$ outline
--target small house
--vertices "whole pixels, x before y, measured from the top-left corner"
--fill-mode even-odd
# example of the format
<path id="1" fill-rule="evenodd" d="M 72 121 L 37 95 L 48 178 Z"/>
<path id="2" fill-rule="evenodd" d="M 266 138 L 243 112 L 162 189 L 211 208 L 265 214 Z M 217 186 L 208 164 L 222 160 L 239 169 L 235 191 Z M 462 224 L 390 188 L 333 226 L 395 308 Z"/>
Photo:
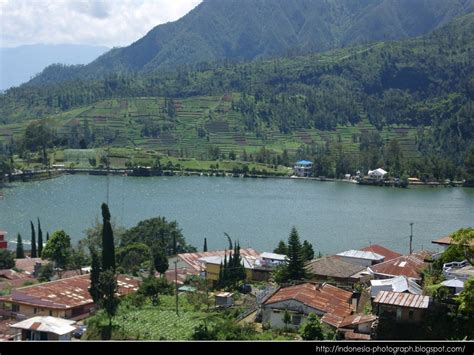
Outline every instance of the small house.
<path id="1" fill-rule="evenodd" d="M 368 175 L 369 179 L 372 179 L 378 181 L 383 180 L 384 178 L 388 173 L 388 172 L 381 168 L 379 168 L 375 170 L 370 170 L 368 171 Z"/>
<path id="2" fill-rule="evenodd" d="M 464 281 L 454 278 L 455 279 L 445 280 L 440 284 L 446 287 L 447 287 L 451 295 L 457 295 L 463 291 L 464 289 Z"/>
<path id="3" fill-rule="evenodd" d="M 233 296 L 234 294 L 230 292 L 221 292 L 215 295 L 215 301 L 216 307 L 231 307 L 234 303 Z"/>
<path id="4" fill-rule="evenodd" d="M 371 297 L 373 298 L 377 296 L 379 292 L 384 291 L 389 291 L 403 293 L 408 293 L 420 295 L 424 292 L 419 285 L 413 280 L 404 276 L 399 276 L 394 278 L 377 280 L 370 280 L 370 289 Z"/>
<path id="5" fill-rule="evenodd" d="M 418 323 L 422 321 L 425 313 L 429 306 L 430 302 L 429 296 L 418 295 L 407 293 L 403 293 L 387 291 L 380 291 L 375 298 L 373 302 L 373 311 L 379 317 L 384 315 L 392 318 L 398 322 L 409 322 Z"/>
<path id="6" fill-rule="evenodd" d="M 404 276 L 416 280 L 421 280 L 421 272 L 429 266 L 425 261 L 425 256 L 421 252 L 405 256 L 401 256 L 397 258 L 377 264 L 369 266 L 368 269 L 369 273 L 372 274 L 374 279 L 386 279 L 400 276 Z"/>
<path id="7" fill-rule="evenodd" d="M 300 177 L 310 177 L 312 174 L 313 163 L 310 161 L 305 160 L 301 160 L 297 162 L 296 162 L 294 166 L 294 175 Z"/>
<path id="8" fill-rule="evenodd" d="M 352 250 L 341 252 L 336 255 L 345 261 L 367 267 L 368 266 L 380 263 L 384 261 L 384 256 L 374 252 L 370 251 Z"/>
<path id="9" fill-rule="evenodd" d="M 261 259 L 261 265 L 264 266 L 271 267 L 275 267 L 281 264 L 286 262 L 288 259 L 286 255 L 273 253 L 269 252 L 264 252 L 260 255 Z"/>
<path id="10" fill-rule="evenodd" d="M 76 323 L 75 321 L 49 316 L 36 316 L 11 325 L 10 327 L 19 331 L 16 337 L 16 340 L 62 340 L 60 341 L 71 340 L 71 334 L 77 328 L 72 325 Z"/>
<path id="11" fill-rule="evenodd" d="M 8 249 L 8 241 L 6 239 L 7 232 L 5 231 L 1 231 L 0 229 L 0 249 Z"/>
<path id="12" fill-rule="evenodd" d="M 384 261 L 387 261 L 392 260 L 398 257 L 402 256 L 402 254 L 396 252 L 385 247 L 381 246 L 377 244 L 372 244 L 368 246 L 360 249 L 358 250 L 372 252 L 383 256 L 384 257 Z"/>

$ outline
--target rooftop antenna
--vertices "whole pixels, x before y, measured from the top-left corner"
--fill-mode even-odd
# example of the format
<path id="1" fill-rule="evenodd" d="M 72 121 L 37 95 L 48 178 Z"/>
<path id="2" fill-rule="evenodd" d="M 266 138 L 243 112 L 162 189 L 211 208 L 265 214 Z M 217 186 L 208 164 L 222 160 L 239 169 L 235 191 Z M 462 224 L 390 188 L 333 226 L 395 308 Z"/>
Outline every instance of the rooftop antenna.
<path id="1" fill-rule="evenodd" d="M 413 251 L 412 247 L 413 231 L 413 226 L 414 222 L 410 222 L 411 231 L 410 238 L 410 247 L 409 245 L 410 255 L 411 255 Z"/>

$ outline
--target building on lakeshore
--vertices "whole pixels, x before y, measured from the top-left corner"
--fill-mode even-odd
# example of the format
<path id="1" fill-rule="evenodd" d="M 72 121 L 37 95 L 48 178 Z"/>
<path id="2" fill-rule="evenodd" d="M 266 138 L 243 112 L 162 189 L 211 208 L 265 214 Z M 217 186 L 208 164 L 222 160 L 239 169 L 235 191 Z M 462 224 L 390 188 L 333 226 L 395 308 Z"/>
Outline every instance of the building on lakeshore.
<path id="1" fill-rule="evenodd" d="M 321 321 L 335 327 L 346 317 L 352 314 L 353 308 L 353 293 L 328 284 L 321 285 L 310 283 L 301 283 L 303 284 L 280 288 L 263 302 L 262 307 L 262 324 L 269 324 L 272 329 L 282 329 L 286 327 L 297 330 L 310 313 L 314 313 L 321 318 Z M 285 312 L 290 314 L 291 320 L 289 324 L 285 324 L 284 319 Z"/>
<path id="2" fill-rule="evenodd" d="M 15 340 L 34 340 L 32 341 L 45 340 L 47 341 L 56 340 L 62 341 L 71 340 L 72 332 L 77 329 L 73 324 L 77 323 L 73 320 L 70 320 L 48 316 L 36 316 L 11 325 L 10 327 L 18 332 L 15 336 Z"/>
<path id="3" fill-rule="evenodd" d="M 454 242 L 450 236 L 446 236 L 436 240 L 431 241 L 433 242 L 431 243 L 438 245 L 440 248 L 443 253 L 450 245 L 456 244 L 456 242 Z M 470 247 L 474 247 L 474 240 L 471 240 L 469 244 Z"/>
<path id="4" fill-rule="evenodd" d="M 321 258 L 315 259 L 308 264 L 307 269 L 310 275 L 310 279 L 315 282 L 321 282 L 319 283 L 327 282 L 345 289 L 352 289 L 354 284 L 367 281 L 369 280 L 370 276 L 366 271 L 366 267 L 364 266 L 348 262 L 337 256 L 326 256 Z"/>
<path id="5" fill-rule="evenodd" d="M 19 288 L 13 290 L 9 296 L 0 296 L 0 315 L 21 318 L 27 318 L 33 316 L 49 316 L 69 319 L 78 320 L 88 317 L 95 308 L 95 305 L 89 292 L 90 282 L 90 275 L 83 275 Z M 124 275 L 118 275 L 117 280 L 119 297 L 138 291 L 139 281 Z"/>
<path id="6" fill-rule="evenodd" d="M 368 246 L 360 249 L 358 250 L 371 252 L 384 256 L 384 260 L 382 261 L 388 261 L 396 258 L 402 256 L 402 254 L 398 253 L 387 248 L 379 245 L 377 244 L 372 244 Z"/>
<path id="7" fill-rule="evenodd" d="M 430 300 L 429 296 L 418 295 L 407 293 L 403 293 L 388 291 L 380 291 L 375 298 L 373 302 L 373 311 L 379 317 L 383 315 L 387 316 L 398 322 L 410 322 L 417 323 L 421 322 L 430 304 Z"/>
<path id="8" fill-rule="evenodd" d="M 368 177 L 373 180 L 380 181 L 384 179 L 384 178 L 388 173 L 388 172 L 381 168 L 379 168 L 377 169 L 368 171 Z"/>
<path id="9" fill-rule="evenodd" d="M 312 175 L 313 163 L 310 161 L 305 160 L 301 160 L 297 162 L 296 162 L 294 166 L 294 175 L 300 177 L 309 177 Z"/>
<path id="10" fill-rule="evenodd" d="M 0 249 L 8 249 L 8 240 L 7 242 L 6 237 L 8 233 L 5 231 L 0 230 Z"/>
<path id="11" fill-rule="evenodd" d="M 377 264 L 368 267 L 369 274 L 372 274 L 374 279 L 384 279 L 393 278 L 399 276 L 404 276 L 417 281 L 421 281 L 421 272 L 429 266 L 425 259 L 427 257 L 424 252 L 420 252 L 405 256 L 401 256 L 397 258 Z"/>
<path id="12" fill-rule="evenodd" d="M 367 267 L 371 265 L 377 264 L 383 262 L 385 258 L 384 256 L 374 252 L 370 251 L 352 250 L 341 252 L 336 255 L 345 261 Z"/>

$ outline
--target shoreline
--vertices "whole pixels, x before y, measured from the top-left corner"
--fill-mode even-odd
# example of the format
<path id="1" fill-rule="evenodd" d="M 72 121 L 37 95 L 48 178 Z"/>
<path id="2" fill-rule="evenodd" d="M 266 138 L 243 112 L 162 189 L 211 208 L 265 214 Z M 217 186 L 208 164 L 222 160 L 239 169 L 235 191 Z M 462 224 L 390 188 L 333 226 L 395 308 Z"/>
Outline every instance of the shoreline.
<path id="1" fill-rule="evenodd" d="M 341 182 L 362 185 L 384 187 L 393 187 L 402 188 L 389 181 L 383 182 L 360 183 L 354 180 L 341 179 L 321 177 L 300 177 L 284 175 L 272 174 L 263 175 L 259 174 L 254 175 L 221 171 L 180 170 L 163 170 L 158 173 L 148 170 L 122 169 L 124 168 L 114 169 L 65 168 L 46 169 L 24 172 L 17 174 L 12 174 L 8 176 L 8 180 L 0 183 L 0 190 L 8 187 L 7 184 L 18 181 L 23 182 L 28 182 L 48 180 L 67 175 L 85 174 L 89 175 L 104 176 L 147 177 L 172 176 L 195 176 L 218 177 L 250 178 L 265 179 L 269 178 L 280 179 L 286 179 L 305 180 L 326 182 Z M 429 188 L 438 187 L 471 187 L 465 185 L 461 182 L 456 181 L 451 183 L 429 182 L 423 182 L 409 183 L 406 188 L 431 187 Z"/>

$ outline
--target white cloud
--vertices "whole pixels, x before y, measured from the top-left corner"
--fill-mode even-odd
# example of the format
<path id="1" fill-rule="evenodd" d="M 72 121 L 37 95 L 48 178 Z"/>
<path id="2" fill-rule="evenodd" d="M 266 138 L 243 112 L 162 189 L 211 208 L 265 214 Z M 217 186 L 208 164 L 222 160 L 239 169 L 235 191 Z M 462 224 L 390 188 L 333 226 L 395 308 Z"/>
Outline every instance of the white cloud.
<path id="1" fill-rule="evenodd" d="M 8 47 L 37 43 L 54 44 L 67 43 L 114 46 L 126 46 L 143 36 L 154 27 L 160 24 L 177 20 L 199 4 L 203 0 L 0 0 L 0 47 Z"/>

